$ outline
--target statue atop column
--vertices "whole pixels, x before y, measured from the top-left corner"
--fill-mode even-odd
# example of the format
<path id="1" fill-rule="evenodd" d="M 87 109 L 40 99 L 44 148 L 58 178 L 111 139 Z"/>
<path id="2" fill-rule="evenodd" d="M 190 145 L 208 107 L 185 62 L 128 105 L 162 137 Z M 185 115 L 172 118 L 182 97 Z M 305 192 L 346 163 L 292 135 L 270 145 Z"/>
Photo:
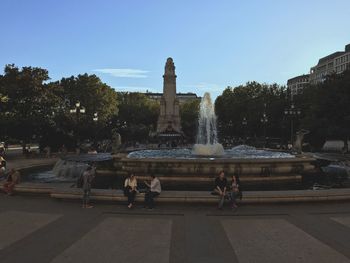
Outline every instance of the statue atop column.
<path id="1" fill-rule="evenodd" d="M 157 130 L 157 134 L 164 133 L 176 133 L 181 134 L 181 127 L 179 109 L 179 102 L 176 96 L 176 81 L 175 66 L 172 58 L 169 57 L 166 62 L 165 67 L 165 72 L 163 76 L 163 95 L 160 102 L 160 114 L 158 119 Z"/>

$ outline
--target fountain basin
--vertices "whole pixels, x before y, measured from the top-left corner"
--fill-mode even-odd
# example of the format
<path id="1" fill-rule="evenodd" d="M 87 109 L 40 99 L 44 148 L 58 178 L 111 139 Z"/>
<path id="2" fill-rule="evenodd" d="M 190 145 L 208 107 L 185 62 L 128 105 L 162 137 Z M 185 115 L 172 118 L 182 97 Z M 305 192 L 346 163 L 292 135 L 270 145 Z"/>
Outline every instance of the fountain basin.
<path id="1" fill-rule="evenodd" d="M 296 156 L 293 158 L 259 158 L 251 159 L 213 158 L 181 159 L 159 158 L 131 158 L 118 156 L 120 157 L 115 159 L 115 166 L 120 167 L 119 174 L 126 174 L 130 172 L 134 173 L 138 178 L 143 179 L 153 174 L 159 177 L 163 184 L 179 185 L 196 185 L 201 184 L 212 185 L 214 179 L 222 169 L 225 171 L 227 176 L 238 175 L 240 180 L 246 184 L 255 185 L 284 182 L 296 182 L 301 181 L 301 174 L 313 171 L 315 167 L 312 163 L 316 160 L 312 158 L 308 158 L 301 156 Z"/>

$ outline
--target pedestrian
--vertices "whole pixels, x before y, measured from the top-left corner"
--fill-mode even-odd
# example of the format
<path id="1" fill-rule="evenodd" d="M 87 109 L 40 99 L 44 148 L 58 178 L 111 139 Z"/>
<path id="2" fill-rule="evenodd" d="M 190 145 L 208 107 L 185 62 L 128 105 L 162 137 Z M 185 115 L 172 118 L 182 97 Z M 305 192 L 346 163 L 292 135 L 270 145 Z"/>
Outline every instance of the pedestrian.
<path id="1" fill-rule="evenodd" d="M 90 198 L 92 183 L 95 177 L 95 170 L 92 166 L 88 166 L 85 172 L 83 173 L 82 177 L 83 201 L 83 208 L 93 208 L 92 204 L 91 206 L 90 203 Z"/>
<path id="2" fill-rule="evenodd" d="M 225 176 L 225 173 L 222 169 L 219 174 L 217 178 L 215 180 L 215 184 L 213 192 L 213 194 L 218 195 L 219 195 L 219 198 L 218 209 L 222 209 L 222 208 L 224 204 L 225 198 L 227 198 L 227 180 Z"/>
<path id="3" fill-rule="evenodd" d="M 135 197 L 137 193 L 137 180 L 133 173 L 131 173 L 128 178 L 127 177 L 124 183 L 124 195 L 128 197 L 128 208 L 130 209 L 134 205 Z"/>
<path id="4" fill-rule="evenodd" d="M 6 195 L 11 195 L 13 194 L 13 190 L 15 186 L 15 185 L 20 183 L 20 174 L 16 169 L 12 168 L 8 174 L 7 177 L 6 182 L 3 187 L 3 190 L 8 194 Z"/>
<path id="5" fill-rule="evenodd" d="M 231 203 L 231 208 L 233 209 L 237 208 L 237 204 L 236 199 L 240 197 L 240 189 L 239 178 L 234 175 L 232 176 L 231 189 L 231 190 L 229 194 L 230 199 Z"/>
<path id="6" fill-rule="evenodd" d="M 6 161 L 1 155 L 0 157 L 0 177 L 4 176 L 6 172 Z"/>
<path id="7" fill-rule="evenodd" d="M 152 173 L 150 183 L 144 181 L 145 185 L 149 188 L 145 195 L 145 208 L 152 209 L 154 208 L 154 198 L 160 195 L 161 191 L 161 184 L 158 178 L 153 175 Z"/>

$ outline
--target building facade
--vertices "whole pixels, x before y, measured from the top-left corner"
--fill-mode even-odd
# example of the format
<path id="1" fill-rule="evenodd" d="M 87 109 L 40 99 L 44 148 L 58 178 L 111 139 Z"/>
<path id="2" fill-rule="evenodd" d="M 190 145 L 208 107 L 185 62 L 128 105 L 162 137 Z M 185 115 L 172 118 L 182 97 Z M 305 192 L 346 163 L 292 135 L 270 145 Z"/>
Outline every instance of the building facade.
<path id="1" fill-rule="evenodd" d="M 301 94 L 303 89 L 309 84 L 315 84 L 320 83 L 324 81 L 328 75 L 335 74 L 333 73 L 339 74 L 350 68 L 350 44 L 345 46 L 345 50 L 336 52 L 319 59 L 318 64 L 310 68 L 310 74 L 301 75 L 292 78 L 287 81 L 287 86 L 290 91 L 291 98 L 296 95 Z"/>
<path id="2" fill-rule="evenodd" d="M 309 80 L 311 84 L 316 84 L 324 81 L 328 75 L 335 73 L 339 74 L 346 70 L 346 69 L 350 68 L 350 44 L 349 44 L 345 46 L 345 50 L 336 52 L 320 59 L 317 65 L 311 68 L 310 73 L 310 78 Z"/>
<path id="3" fill-rule="evenodd" d="M 195 100 L 201 100 L 201 97 L 198 97 L 197 94 L 193 93 L 176 93 L 176 96 L 179 101 L 180 104 L 182 104 L 188 101 Z M 163 95 L 163 93 L 158 93 L 146 92 L 145 95 L 149 98 L 153 100 L 155 100 L 160 101 Z"/>
<path id="4" fill-rule="evenodd" d="M 290 92 L 292 99 L 293 97 L 293 96 L 301 94 L 303 89 L 309 84 L 309 79 L 310 75 L 308 74 L 304 74 L 306 75 L 295 76 L 297 77 L 292 78 L 287 81 L 287 86 Z"/>

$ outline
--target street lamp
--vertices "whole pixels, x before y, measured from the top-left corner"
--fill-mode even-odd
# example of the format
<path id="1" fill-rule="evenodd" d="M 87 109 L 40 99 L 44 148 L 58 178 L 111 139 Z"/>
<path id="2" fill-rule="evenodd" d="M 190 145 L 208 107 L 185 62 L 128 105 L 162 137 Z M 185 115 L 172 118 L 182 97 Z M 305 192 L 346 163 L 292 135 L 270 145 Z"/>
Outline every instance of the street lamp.
<path id="1" fill-rule="evenodd" d="M 242 121 L 242 125 L 245 126 L 247 125 L 247 120 L 245 116 Z"/>
<path id="2" fill-rule="evenodd" d="M 76 113 L 77 115 L 77 117 L 80 113 L 83 114 L 85 113 L 85 108 L 82 106 L 81 105 L 79 101 L 75 103 L 75 108 L 70 109 L 70 113 Z"/>
<path id="3" fill-rule="evenodd" d="M 243 131 L 243 135 L 247 134 L 246 133 L 246 128 L 248 123 L 246 117 L 243 117 L 242 123 Z"/>
<path id="4" fill-rule="evenodd" d="M 81 105 L 79 101 L 78 100 L 75 104 L 75 108 L 70 109 L 70 113 L 72 114 L 76 114 L 77 124 L 79 120 L 79 115 L 81 114 L 85 114 L 85 108 L 82 106 Z M 78 146 L 80 140 L 78 132 L 77 131 L 77 136 Z"/>
<path id="5" fill-rule="evenodd" d="M 294 122 L 293 124 L 294 118 L 295 118 L 301 114 L 301 110 L 295 107 L 294 103 L 292 101 L 290 108 L 285 109 L 284 114 L 290 118 L 291 122 L 291 129 L 290 140 L 292 145 L 293 143 L 293 136 L 294 130 L 293 132 L 294 126 Z"/>
<path id="6" fill-rule="evenodd" d="M 268 122 L 268 118 L 265 112 L 264 112 L 260 120 L 263 125 L 264 129 L 264 136 L 266 140 L 266 125 Z"/>
<path id="7" fill-rule="evenodd" d="M 96 122 L 98 121 L 98 114 L 96 111 L 93 115 L 93 121 Z"/>

